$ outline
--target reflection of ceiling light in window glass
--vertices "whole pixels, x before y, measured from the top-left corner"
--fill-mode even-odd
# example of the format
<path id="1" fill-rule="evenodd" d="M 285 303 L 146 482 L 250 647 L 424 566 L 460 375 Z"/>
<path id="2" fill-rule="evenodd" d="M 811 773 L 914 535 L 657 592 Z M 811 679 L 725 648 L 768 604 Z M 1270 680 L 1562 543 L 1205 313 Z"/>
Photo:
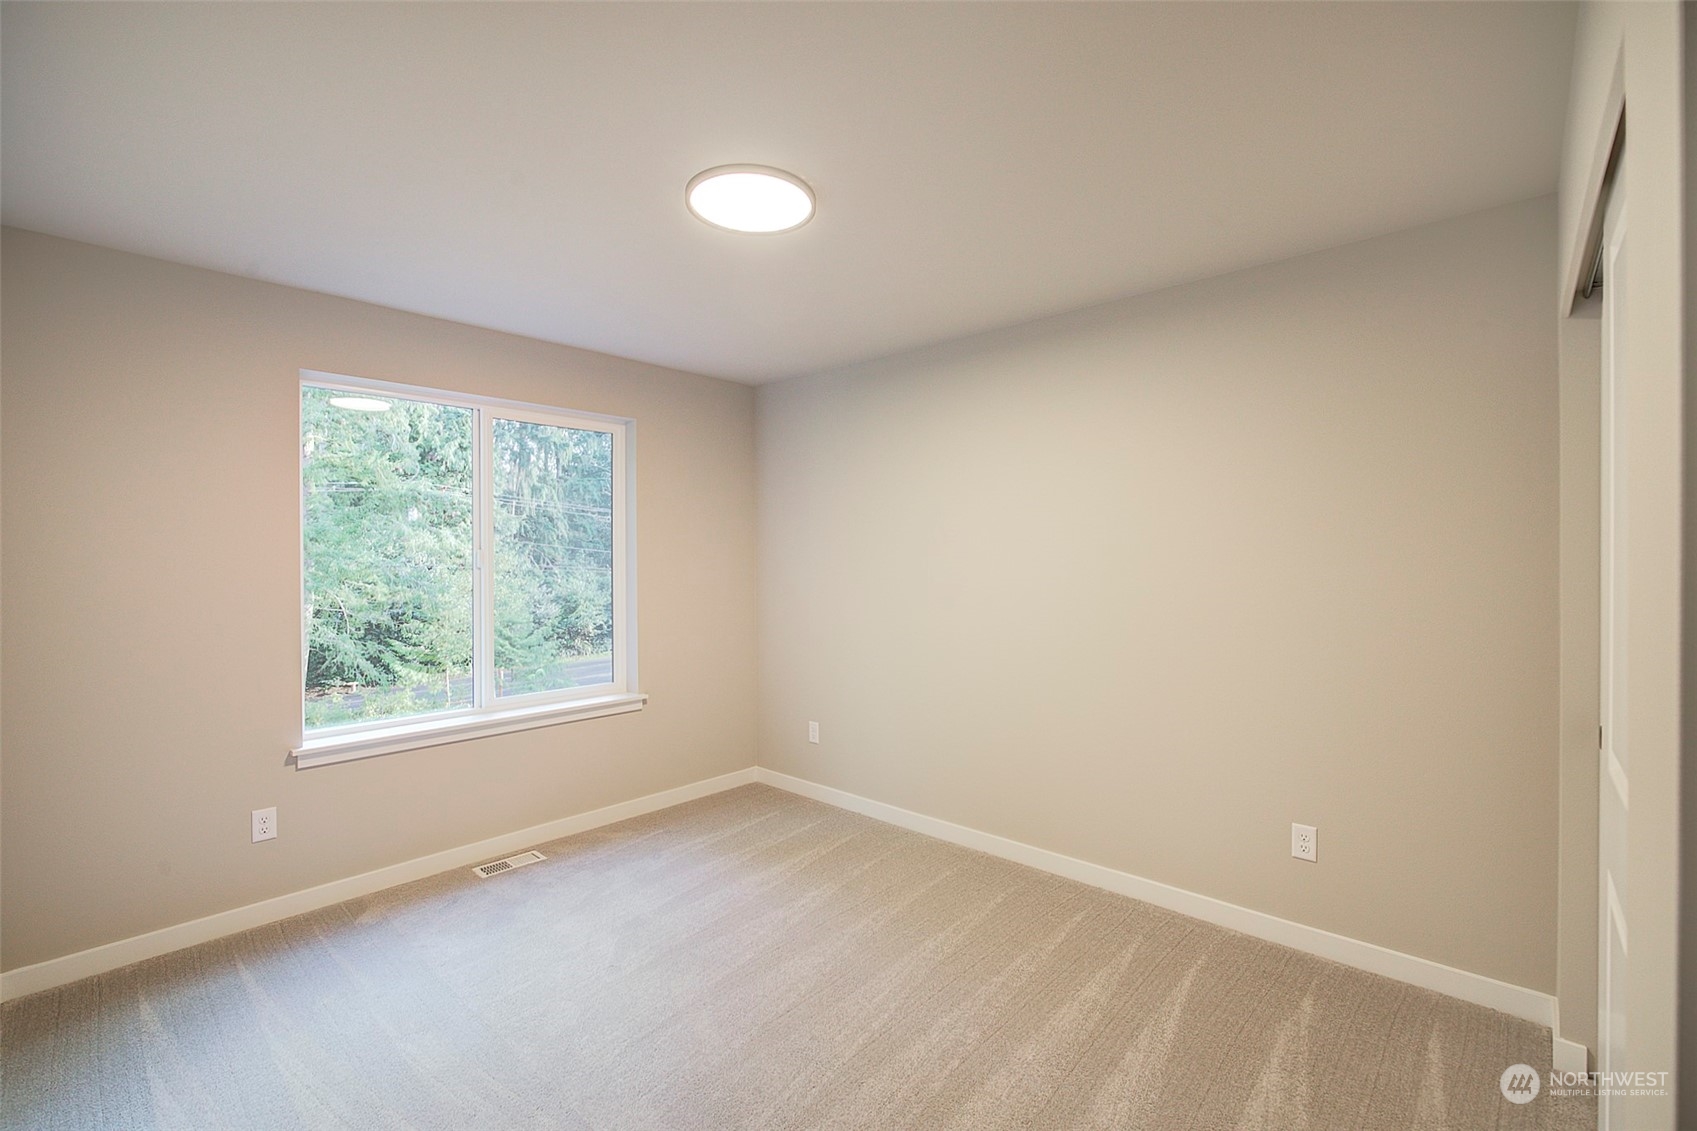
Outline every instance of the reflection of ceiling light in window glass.
<path id="1" fill-rule="evenodd" d="M 375 398 L 360 396 L 337 396 L 329 399 L 329 403 L 333 406 L 345 409 L 366 412 L 381 412 L 388 411 L 391 407 L 391 402 Z"/>
<path id="2" fill-rule="evenodd" d="M 798 228 L 812 218 L 815 208 L 814 193 L 800 178 L 778 169 L 752 165 L 727 165 L 706 170 L 692 179 L 686 187 L 686 203 L 692 213 L 712 226 L 743 233 L 780 233 Z"/>

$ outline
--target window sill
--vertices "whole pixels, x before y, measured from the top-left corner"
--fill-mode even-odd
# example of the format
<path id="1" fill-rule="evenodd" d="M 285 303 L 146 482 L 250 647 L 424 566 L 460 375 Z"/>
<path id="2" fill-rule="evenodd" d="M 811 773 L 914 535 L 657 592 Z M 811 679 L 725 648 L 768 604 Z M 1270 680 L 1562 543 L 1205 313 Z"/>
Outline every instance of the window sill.
<path id="1" fill-rule="evenodd" d="M 489 712 L 470 718 L 413 721 L 358 733 L 307 739 L 290 752 L 297 770 L 563 723 L 637 711 L 646 704 L 647 694 L 631 692 Z"/>

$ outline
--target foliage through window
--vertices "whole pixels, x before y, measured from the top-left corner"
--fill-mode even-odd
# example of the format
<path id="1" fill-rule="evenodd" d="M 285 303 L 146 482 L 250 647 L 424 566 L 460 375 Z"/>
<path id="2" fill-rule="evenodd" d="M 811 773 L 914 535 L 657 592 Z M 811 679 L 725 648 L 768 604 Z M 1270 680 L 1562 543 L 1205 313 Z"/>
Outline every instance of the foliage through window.
<path id="1" fill-rule="evenodd" d="M 623 690 L 628 686 L 622 508 L 624 424 L 460 396 L 361 383 L 303 383 L 301 408 L 304 609 L 304 719 L 307 732 L 339 733 L 416 718 L 446 717 Z"/>

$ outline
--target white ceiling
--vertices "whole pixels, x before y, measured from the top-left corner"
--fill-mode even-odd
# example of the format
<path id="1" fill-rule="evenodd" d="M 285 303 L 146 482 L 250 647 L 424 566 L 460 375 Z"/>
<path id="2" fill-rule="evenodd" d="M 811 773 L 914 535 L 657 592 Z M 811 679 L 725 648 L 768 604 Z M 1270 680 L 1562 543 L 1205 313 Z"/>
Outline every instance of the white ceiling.
<path id="1" fill-rule="evenodd" d="M 0 213 L 16 226 L 752 383 L 852 362 L 1553 191 L 1575 15 L 1571 5 L 1509 4 L 188 4 L 6 4 L 0 36 Z M 684 183 L 709 165 L 772 163 L 805 177 L 818 192 L 818 218 L 793 234 L 750 238 L 709 229 L 684 211 Z"/>

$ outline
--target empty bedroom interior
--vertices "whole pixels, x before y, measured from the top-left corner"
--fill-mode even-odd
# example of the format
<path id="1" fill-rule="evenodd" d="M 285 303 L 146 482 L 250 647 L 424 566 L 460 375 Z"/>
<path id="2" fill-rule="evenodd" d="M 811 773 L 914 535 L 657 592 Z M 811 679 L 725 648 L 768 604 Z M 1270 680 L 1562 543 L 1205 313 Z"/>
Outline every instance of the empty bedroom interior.
<path id="1" fill-rule="evenodd" d="M 0 1126 L 1306 1126 L 1697 1127 L 1691 1023 L 1690 788 L 1681 778 L 1682 619 L 1689 127 L 1689 8 L 1653 2 L 1447 5 L 3 5 L 0 319 Z M 302 723 L 311 629 L 303 616 L 303 397 L 320 388 L 472 414 L 466 459 L 498 467 L 500 414 L 614 439 L 607 600 L 617 644 L 579 648 L 609 672 L 515 714 L 482 688 L 506 637 L 474 611 L 466 730 Z M 791 232 L 733 234 L 690 214 L 695 173 L 750 161 L 796 175 L 817 213 Z M 1601 650 L 1615 622 L 1632 821 L 1599 855 Z M 1612 1039 L 1599 1023 L 1610 861 L 1619 860 L 1632 932 Z M 1622 338 L 1619 511 L 1606 523 L 1603 367 Z M 1630 193 L 1631 259 L 1593 285 L 1609 193 Z M 1600 1067 L 1658 1078 L 1612 1099 L 1581 1076 Z M 546 860 L 487 880 L 467 869 L 536 846 Z M 1613 544 L 1624 613 L 1609 623 L 1600 562 Z M 1510 1095 L 1506 1068 L 1532 1066 L 1545 1095 Z M 477 607 L 502 616 L 481 540 Z M 1295 858 L 1293 824 L 1315 829 L 1316 859 Z"/>

